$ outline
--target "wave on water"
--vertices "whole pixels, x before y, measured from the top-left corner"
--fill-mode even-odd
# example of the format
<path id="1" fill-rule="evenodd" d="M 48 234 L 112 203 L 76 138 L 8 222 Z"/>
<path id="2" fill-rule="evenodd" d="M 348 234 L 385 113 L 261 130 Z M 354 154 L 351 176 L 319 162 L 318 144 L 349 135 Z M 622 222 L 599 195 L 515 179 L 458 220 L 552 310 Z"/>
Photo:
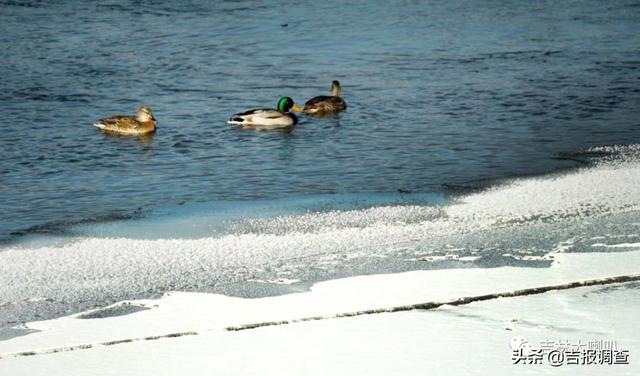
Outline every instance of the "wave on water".
<path id="1" fill-rule="evenodd" d="M 126 221 L 80 225 L 75 229 L 74 236 L 60 243 L 47 244 L 46 238 L 37 241 L 11 244 L 0 250 L 0 326 L 67 314 L 127 299 L 154 296 L 170 290 L 209 291 L 242 296 L 260 296 L 301 290 L 311 282 L 351 275 L 434 268 L 469 267 L 490 267 L 506 265 L 541 267 L 548 266 L 556 252 L 619 252 L 629 248 L 611 245 L 640 243 L 640 146 L 593 148 L 585 154 L 599 154 L 599 159 L 593 165 L 572 171 L 506 181 L 486 190 L 460 195 L 349 195 L 277 200 L 268 202 L 188 206 L 157 213 L 150 217 Z M 297 283 L 276 283 L 283 280 Z"/>

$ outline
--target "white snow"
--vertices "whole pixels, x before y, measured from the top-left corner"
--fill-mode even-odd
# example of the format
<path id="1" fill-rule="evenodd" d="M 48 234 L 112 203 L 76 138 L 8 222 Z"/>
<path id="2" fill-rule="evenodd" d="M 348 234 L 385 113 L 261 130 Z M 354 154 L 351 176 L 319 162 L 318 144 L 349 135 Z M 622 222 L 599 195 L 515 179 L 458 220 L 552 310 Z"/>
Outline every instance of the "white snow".
<path id="1" fill-rule="evenodd" d="M 599 247 L 614 248 L 640 248 L 640 243 L 623 243 L 610 245 L 598 243 L 599 244 L 595 244 L 591 245 L 594 247 L 601 246 Z"/>
<path id="2" fill-rule="evenodd" d="M 283 375 L 338 374 L 424 374 L 437 370 L 438 374 L 538 372 L 551 374 L 576 372 L 576 368 L 512 365 L 509 341 L 517 334 L 532 340 L 568 338 L 577 341 L 612 339 L 631 351 L 631 365 L 581 366 L 580 373 L 613 372 L 631 374 L 640 370 L 632 355 L 640 353 L 640 325 L 636 322 L 638 289 L 618 288 L 607 294 L 606 288 L 596 287 L 546 293 L 541 295 L 488 301 L 459 307 L 443 307 L 434 311 L 394 313 L 300 323 L 234 332 L 224 331 L 225 327 L 265 321 L 282 320 L 433 301 L 602 277 L 640 273 L 640 250 L 620 253 L 557 254 L 551 268 L 514 268 L 436 270 L 348 278 L 315 284 L 310 292 L 258 299 L 242 299 L 210 294 L 186 293 L 168 293 L 162 299 L 133 302 L 152 308 L 127 315 L 100 319 L 78 319 L 73 316 L 53 320 L 29 323 L 28 327 L 42 331 L 0 342 L 0 354 L 47 349 L 192 331 L 200 335 L 136 342 L 49 354 L 0 359 L 0 375 L 173 374 L 279 374 Z"/>

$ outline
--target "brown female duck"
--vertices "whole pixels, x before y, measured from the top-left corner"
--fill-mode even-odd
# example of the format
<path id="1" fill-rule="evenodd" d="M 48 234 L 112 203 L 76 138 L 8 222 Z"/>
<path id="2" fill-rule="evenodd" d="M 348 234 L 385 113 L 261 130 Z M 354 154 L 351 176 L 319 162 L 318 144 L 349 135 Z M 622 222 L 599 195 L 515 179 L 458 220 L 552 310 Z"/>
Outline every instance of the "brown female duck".
<path id="1" fill-rule="evenodd" d="M 138 111 L 135 117 L 119 115 L 102 119 L 93 125 L 105 132 L 127 135 L 139 135 L 151 133 L 155 131 L 157 122 L 150 109 L 148 106 L 141 106 Z"/>
<path id="2" fill-rule="evenodd" d="M 347 107 L 346 102 L 341 97 L 341 90 L 340 83 L 334 80 L 332 83 L 332 96 L 317 96 L 306 102 L 302 112 L 310 114 L 327 114 L 325 113 L 344 111 Z"/>

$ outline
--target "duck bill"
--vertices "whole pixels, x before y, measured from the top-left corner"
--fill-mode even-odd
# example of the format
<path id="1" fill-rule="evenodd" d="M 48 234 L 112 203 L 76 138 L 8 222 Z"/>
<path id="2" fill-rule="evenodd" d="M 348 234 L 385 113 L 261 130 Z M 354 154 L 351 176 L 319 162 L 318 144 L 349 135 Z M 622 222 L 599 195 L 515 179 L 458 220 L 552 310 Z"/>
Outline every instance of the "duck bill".
<path id="1" fill-rule="evenodd" d="M 294 111 L 299 112 L 303 112 L 303 109 L 299 106 L 295 104 L 290 108 Z"/>

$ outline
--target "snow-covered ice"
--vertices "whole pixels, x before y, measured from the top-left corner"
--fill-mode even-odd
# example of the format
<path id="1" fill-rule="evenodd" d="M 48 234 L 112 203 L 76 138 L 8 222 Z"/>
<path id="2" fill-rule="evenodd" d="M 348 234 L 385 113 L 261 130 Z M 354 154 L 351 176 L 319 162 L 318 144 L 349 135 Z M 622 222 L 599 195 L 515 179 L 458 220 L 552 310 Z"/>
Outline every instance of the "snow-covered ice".
<path id="1" fill-rule="evenodd" d="M 627 284 L 549 292 L 539 295 L 487 301 L 458 307 L 445 306 L 435 310 L 379 314 L 266 327 L 237 332 L 225 331 L 225 327 L 264 321 L 283 320 L 431 301 L 618 275 L 639 273 L 640 250 L 620 253 L 556 254 L 551 268 L 514 268 L 438 270 L 346 278 L 315 284 L 310 292 L 257 299 L 245 299 L 202 293 L 168 293 L 160 299 L 130 302 L 150 308 L 127 315 L 95 319 L 78 319 L 76 315 L 53 320 L 29 323 L 27 327 L 41 331 L 0 342 L 0 374 L 16 375 L 159 374 L 365 374 L 422 374 L 434 372 L 441 374 L 521 373 L 566 374 L 637 374 L 639 367 L 633 355 L 640 353 L 640 325 L 636 321 L 639 290 L 635 284 Z M 631 352 L 630 365 L 566 366 L 556 368 L 546 365 L 513 365 L 509 343 L 518 334 L 532 342 L 547 339 L 567 339 L 575 341 L 613 340 Z M 10 353 L 58 348 L 91 343 L 94 348 L 28 356 L 6 357 Z M 161 335 L 191 331 L 198 335 L 152 340 L 143 340 L 106 346 L 99 343 Z"/>

